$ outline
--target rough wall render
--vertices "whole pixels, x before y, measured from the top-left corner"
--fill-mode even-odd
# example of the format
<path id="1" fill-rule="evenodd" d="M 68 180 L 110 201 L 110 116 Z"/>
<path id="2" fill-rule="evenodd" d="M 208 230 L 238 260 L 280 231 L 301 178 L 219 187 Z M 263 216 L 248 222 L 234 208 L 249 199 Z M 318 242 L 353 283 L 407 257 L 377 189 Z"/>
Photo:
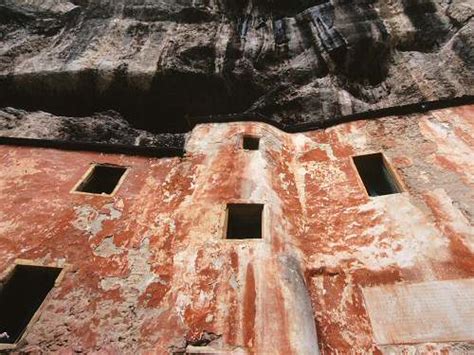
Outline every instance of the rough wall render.
<path id="1" fill-rule="evenodd" d="M 23 352 L 168 353 L 201 348 L 245 353 L 280 354 L 350 353 L 474 353 L 473 339 L 445 339 L 443 343 L 377 344 L 361 290 L 368 287 L 450 280 L 471 282 L 474 277 L 474 140 L 474 106 L 464 106 L 409 116 L 347 123 L 323 130 L 290 135 L 261 122 L 197 125 L 186 140 L 186 157 L 161 159 L 0 145 L 0 273 L 5 273 L 18 258 L 41 264 L 69 265 L 61 282 L 52 291 L 17 348 Z M 352 162 L 351 156 L 382 151 L 404 185 L 403 193 L 369 198 Z M 264 203 L 263 240 L 224 240 L 225 205 L 230 202 Z M 69 193 L 92 163 L 111 163 L 131 168 L 114 197 Z M 241 138 L 243 133 L 261 136 L 259 151 L 242 151 Z"/>

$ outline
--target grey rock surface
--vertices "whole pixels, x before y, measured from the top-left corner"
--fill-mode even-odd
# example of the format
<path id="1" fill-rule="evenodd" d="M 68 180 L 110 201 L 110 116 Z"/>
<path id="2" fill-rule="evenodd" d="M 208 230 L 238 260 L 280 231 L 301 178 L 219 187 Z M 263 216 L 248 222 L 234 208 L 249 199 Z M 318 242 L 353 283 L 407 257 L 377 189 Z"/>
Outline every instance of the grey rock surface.
<path id="1" fill-rule="evenodd" d="M 60 116 L 88 117 L 94 122 L 97 112 L 115 110 L 133 126 L 153 132 L 185 132 L 189 130 L 188 117 L 246 112 L 260 115 L 285 127 L 308 122 L 329 122 L 344 116 L 425 101 L 432 101 L 474 95 L 474 2 L 470 0 L 166 0 L 0 0 L 0 108 L 9 106 L 30 111 L 42 110 Z"/>
<path id="2" fill-rule="evenodd" d="M 29 112 L 12 108 L 2 108 L 0 112 L 0 137 L 27 138 L 63 141 L 71 142 L 126 145 L 147 147 L 180 148 L 184 146 L 185 134 L 181 133 L 163 133 L 155 134 L 134 128 L 116 112 L 112 111 L 99 113 L 86 117 L 71 117 L 57 116 L 44 112 Z"/>

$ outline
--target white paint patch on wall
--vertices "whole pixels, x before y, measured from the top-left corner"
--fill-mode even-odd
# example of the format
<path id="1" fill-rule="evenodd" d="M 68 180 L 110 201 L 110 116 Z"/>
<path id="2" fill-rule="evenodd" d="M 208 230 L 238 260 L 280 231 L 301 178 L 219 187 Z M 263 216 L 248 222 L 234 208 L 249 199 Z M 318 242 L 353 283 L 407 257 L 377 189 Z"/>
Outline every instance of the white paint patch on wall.
<path id="1" fill-rule="evenodd" d="M 373 287 L 363 289 L 364 297 L 372 325 L 374 336 L 378 345 L 436 342 L 474 341 L 474 279 L 458 279 L 460 280 L 436 281 L 410 284 L 406 283 Z"/>

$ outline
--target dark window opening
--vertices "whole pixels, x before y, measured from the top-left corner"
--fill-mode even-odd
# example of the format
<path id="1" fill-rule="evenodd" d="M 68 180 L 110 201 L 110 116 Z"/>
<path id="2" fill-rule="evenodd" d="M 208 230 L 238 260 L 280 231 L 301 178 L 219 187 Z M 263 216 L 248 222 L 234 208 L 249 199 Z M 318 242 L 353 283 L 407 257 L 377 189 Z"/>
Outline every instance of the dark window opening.
<path id="1" fill-rule="evenodd" d="M 354 163 L 369 195 L 370 196 L 378 196 L 402 192 L 394 176 L 381 153 L 376 154 L 365 155 L 353 157 Z"/>
<path id="2" fill-rule="evenodd" d="M 260 139 L 259 137 L 249 136 L 244 136 L 243 139 L 243 149 L 248 150 L 259 150 L 259 143 Z"/>
<path id="3" fill-rule="evenodd" d="M 263 204 L 228 204 L 227 209 L 227 224 L 226 239 L 262 239 L 262 218 Z"/>
<path id="4" fill-rule="evenodd" d="M 79 186 L 76 191 L 97 194 L 111 194 L 115 189 L 126 170 L 126 168 L 117 166 L 101 165 L 95 165 L 92 171 L 86 178 Z"/>
<path id="5" fill-rule="evenodd" d="M 56 280 L 62 269 L 53 267 L 46 267 L 23 265 L 16 265 L 12 273 L 5 282 L 0 282 L 0 344 L 13 344 L 19 340 L 35 313 L 39 308 L 48 294 L 54 286 Z"/>

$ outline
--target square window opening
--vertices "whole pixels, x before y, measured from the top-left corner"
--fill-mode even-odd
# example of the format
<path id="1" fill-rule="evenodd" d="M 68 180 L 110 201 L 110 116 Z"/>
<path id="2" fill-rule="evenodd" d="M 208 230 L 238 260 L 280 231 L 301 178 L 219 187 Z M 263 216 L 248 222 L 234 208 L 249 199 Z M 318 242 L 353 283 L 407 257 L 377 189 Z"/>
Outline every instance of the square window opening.
<path id="1" fill-rule="evenodd" d="M 127 168 L 118 166 L 96 164 L 91 171 L 75 191 L 88 193 L 95 194 L 104 194 L 108 195 L 112 194 L 115 190 Z"/>
<path id="2" fill-rule="evenodd" d="M 61 272 L 63 268 L 23 265 L 16 265 L 11 274 L 4 280 L 0 281 L 0 344 L 14 344 L 20 339 L 28 325 L 43 302 L 48 294 L 54 286 L 57 278 Z"/>
<path id="3" fill-rule="evenodd" d="M 262 239 L 262 222 L 263 204 L 227 204 L 227 218 L 226 239 Z"/>
<path id="4" fill-rule="evenodd" d="M 353 157 L 353 160 L 359 174 L 369 196 L 379 196 L 398 193 L 402 191 L 393 173 L 387 163 L 382 153 L 378 153 L 374 154 L 364 155 Z"/>
<path id="5" fill-rule="evenodd" d="M 259 150 L 259 145 L 260 139 L 259 137 L 251 136 L 243 136 L 243 149 L 246 150 Z"/>

